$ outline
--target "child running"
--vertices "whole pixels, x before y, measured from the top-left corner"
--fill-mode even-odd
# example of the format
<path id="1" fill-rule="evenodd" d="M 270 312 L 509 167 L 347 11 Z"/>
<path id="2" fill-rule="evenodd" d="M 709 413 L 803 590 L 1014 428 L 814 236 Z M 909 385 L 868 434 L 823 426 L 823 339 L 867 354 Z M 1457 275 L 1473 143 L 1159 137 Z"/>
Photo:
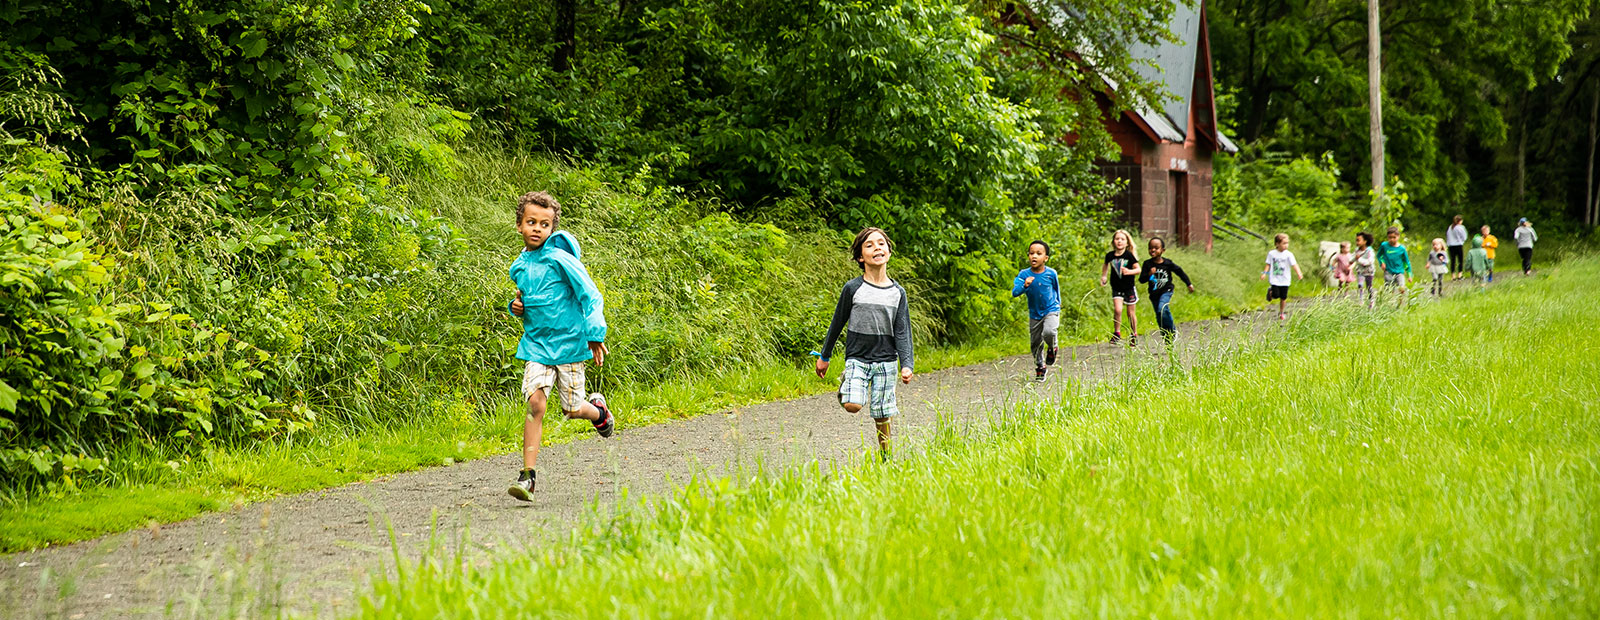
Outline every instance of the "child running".
<path id="1" fill-rule="evenodd" d="M 602 298 L 581 261 L 578 244 L 570 234 L 557 230 L 562 206 L 546 192 L 531 192 L 519 197 L 516 209 L 518 228 L 526 247 L 510 267 L 509 274 L 518 289 L 518 297 L 508 307 L 511 314 L 521 317 L 523 331 L 516 357 L 526 362 L 521 387 L 527 406 L 523 432 L 523 468 L 507 492 L 518 500 L 531 501 L 536 484 L 535 466 L 541 443 L 543 421 L 552 387 L 557 389 L 563 413 L 569 418 L 589 420 L 601 437 L 611 437 L 615 422 L 602 394 L 585 395 L 585 362 L 592 358 L 599 367 L 608 351 L 604 343 L 607 329 Z"/>
<path id="2" fill-rule="evenodd" d="M 1175 338 L 1175 324 L 1169 306 L 1171 297 L 1174 291 L 1172 276 L 1176 275 L 1183 281 L 1191 294 L 1195 291 L 1191 281 L 1183 269 L 1170 260 L 1164 258 L 1164 238 L 1154 237 L 1148 241 L 1148 250 L 1151 257 L 1143 263 L 1139 281 L 1148 284 L 1148 292 L 1152 302 L 1158 325 L 1166 345 L 1170 346 Z"/>
<path id="3" fill-rule="evenodd" d="M 1399 242 L 1399 228 L 1391 226 L 1386 231 L 1387 241 L 1377 246 L 1377 263 L 1384 271 L 1384 279 L 1386 290 L 1393 289 L 1399 293 L 1399 306 L 1405 306 L 1407 287 L 1412 271 L 1407 248 Z"/>
<path id="4" fill-rule="evenodd" d="M 1356 277 L 1358 297 L 1365 300 L 1370 309 L 1375 305 L 1375 293 L 1373 289 L 1373 282 L 1376 269 L 1376 253 L 1372 246 L 1374 239 L 1372 235 L 1364 230 L 1357 234 L 1357 243 L 1353 270 Z"/>
<path id="5" fill-rule="evenodd" d="M 839 400 L 845 410 L 854 414 L 866 408 L 875 425 L 881 459 L 888 460 L 890 453 L 890 419 L 898 413 L 894 381 L 897 363 L 900 382 L 909 383 L 913 375 L 913 351 L 906 290 L 887 276 L 886 267 L 894 246 L 882 229 L 870 226 L 860 231 L 851 245 L 852 256 L 861 266 L 864 275 L 845 283 L 815 366 L 816 375 L 825 377 L 833 349 L 847 322 L 849 327 L 845 343 L 846 360 L 839 390 Z"/>
<path id="6" fill-rule="evenodd" d="M 1012 292 L 1013 298 L 1026 293 L 1029 312 L 1030 347 L 1036 366 L 1035 381 L 1045 381 L 1048 366 L 1054 365 L 1058 354 L 1057 335 L 1061 305 L 1059 283 L 1056 271 L 1044 265 L 1050 258 L 1050 247 L 1044 240 L 1034 240 L 1028 247 L 1027 261 L 1029 266 L 1019 272 L 1014 281 Z"/>
<path id="7" fill-rule="evenodd" d="M 1450 258 L 1447 253 L 1447 246 L 1444 238 L 1435 238 L 1432 242 L 1431 250 L 1428 255 L 1427 263 L 1428 271 L 1432 277 L 1432 284 L 1429 292 L 1437 297 L 1442 297 L 1444 293 L 1445 276 L 1451 274 Z"/>
<path id="8" fill-rule="evenodd" d="M 1347 293 L 1347 285 L 1356 281 L 1352 266 L 1354 259 L 1349 242 L 1340 242 L 1338 253 L 1334 255 L 1331 262 L 1333 275 L 1338 283 L 1338 291 L 1341 297 Z"/>
<path id="9" fill-rule="evenodd" d="M 1484 238 L 1480 235 L 1474 235 L 1472 242 L 1473 248 L 1467 252 L 1465 261 L 1468 274 L 1481 288 L 1486 286 L 1490 263 L 1484 244 Z"/>
<path id="10" fill-rule="evenodd" d="M 1116 230 L 1113 235 L 1111 252 L 1106 253 L 1100 281 L 1101 286 L 1105 286 L 1109 283 L 1112 289 L 1113 333 L 1110 343 L 1116 344 L 1122 340 L 1121 323 L 1122 314 L 1126 313 L 1130 333 L 1128 341 L 1130 346 L 1136 346 L 1138 334 L 1135 308 L 1138 298 L 1135 289 L 1135 281 L 1140 272 L 1140 262 L 1132 247 L 1131 236 L 1126 230 Z"/>
<path id="11" fill-rule="evenodd" d="M 1290 274 L 1292 269 L 1294 275 L 1303 281 L 1303 275 L 1292 252 L 1288 251 L 1289 243 L 1289 235 L 1281 232 L 1274 237 L 1275 248 L 1268 252 L 1265 262 L 1265 269 L 1260 278 L 1268 280 L 1269 286 L 1267 297 L 1268 304 L 1277 299 L 1280 304 L 1279 320 L 1286 320 L 1286 304 L 1292 279 Z"/>
<path id="12" fill-rule="evenodd" d="M 1496 250 L 1498 246 L 1498 238 L 1491 233 L 1491 227 L 1486 224 L 1481 227 L 1481 233 L 1483 240 L 1483 247 L 1487 261 L 1486 283 L 1492 283 L 1495 263 Z"/>

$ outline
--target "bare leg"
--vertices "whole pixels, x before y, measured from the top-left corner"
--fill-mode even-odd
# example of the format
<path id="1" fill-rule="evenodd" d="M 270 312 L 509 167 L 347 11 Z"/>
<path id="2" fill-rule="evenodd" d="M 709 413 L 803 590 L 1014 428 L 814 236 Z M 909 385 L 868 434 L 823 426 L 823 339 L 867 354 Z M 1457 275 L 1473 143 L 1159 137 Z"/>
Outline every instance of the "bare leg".
<path id="1" fill-rule="evenodd" d="M 1121 298 L 1113 298 L 1112 304 L 1113 306 L 1113 329 L 1114 333 L 1119 334 L 1121 333 L 1121 316 L 1123 312 L 1123 302 Z"/>
<path id="2" fill-rule="evenodd" d="M 890 418 L 874 419 L 874 421 L 877 433 L 877 437 L 881 452 L 889 452 L 891 433 Z"/>
<path id="3" fill-rule="evenodd" d="M 1128 320 L 1130 334 L 1136 336 L 1138 333 L 1136 311 L 1136 304 L 1130 304 L 1132 303 L 1124 305 Z"/>
<path id="4" fill-rule="evenodd" d="M 860 412 L 863 406 L 859 404 L 853 403 L 845 403 L 841 406 L 848 412 L 852 413 L 856 413 Z"/>
<path id="5" fill-rule="evenodd" d="M 547 404 L 547 395 L 540 389 L 529 397 L 527 411 L 525 418 L 523 437 L 523 469 L 534 469 L 541 446 L 543 422 Z"/>

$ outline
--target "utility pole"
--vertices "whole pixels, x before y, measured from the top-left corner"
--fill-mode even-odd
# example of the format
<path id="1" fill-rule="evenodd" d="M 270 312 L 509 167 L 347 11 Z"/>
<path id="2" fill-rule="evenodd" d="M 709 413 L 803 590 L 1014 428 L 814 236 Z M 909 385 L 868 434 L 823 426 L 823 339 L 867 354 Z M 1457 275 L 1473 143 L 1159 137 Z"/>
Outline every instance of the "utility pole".
<path id="1" fill-rule="evenodd" d="M 1381 58 L 1380 17 L 1378 0 L 1368 0 L 1369 79 L 1370 139 L 1372 188 L 1375 196 L 1382 196 L 1384 187 L 1384 152 L 1381 101 Z"/>

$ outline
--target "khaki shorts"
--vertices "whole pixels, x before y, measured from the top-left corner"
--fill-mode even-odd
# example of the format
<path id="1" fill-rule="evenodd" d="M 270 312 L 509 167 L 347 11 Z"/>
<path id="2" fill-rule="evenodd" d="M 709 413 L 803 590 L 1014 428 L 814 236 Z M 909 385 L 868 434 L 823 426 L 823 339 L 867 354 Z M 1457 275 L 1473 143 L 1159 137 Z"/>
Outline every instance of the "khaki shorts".
<path id="1" fill-rule="evenodd" d="M 559 396 L 561 409 L 565 412 L 576 412 L 586 400 L 585 383 L 585 362 L 579 362 L 554 366 L 547 366 L 537 362 L 527 361 L 522 382 L 522 391 L 525 399 L 531 399 L 536 392 L 541 392 L 548 398 L 554 386 Z"/>

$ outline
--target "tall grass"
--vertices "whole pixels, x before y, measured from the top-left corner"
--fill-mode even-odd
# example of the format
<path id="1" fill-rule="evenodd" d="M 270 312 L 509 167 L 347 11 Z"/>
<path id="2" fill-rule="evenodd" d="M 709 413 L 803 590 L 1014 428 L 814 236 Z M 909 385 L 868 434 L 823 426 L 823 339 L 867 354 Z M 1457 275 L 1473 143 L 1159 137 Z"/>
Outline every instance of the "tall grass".
<path id="1" fill-rule="evenodd" d="M 1341 616 L 1586 617 L 1598 613 L 1600 505 L 1600 338 L 1594 337 L 1590 284 L 1600 277 L 1600 260 L 1585 259 L 1554 270 L 1553 277 L 1520 282 L 1403 312 L 1353 313 L 1349 306 L 1329 306 L 1232 345 L 1233 354 L 1204 359 L 1193 370 L 1157 365 L 1132 371 L 1111 384 L 1069 390 L 1057 401 L 1024 403 L 1000 413 L 988 439 L 968 442 L 948 431 L 920 458 L 823 475 L 794 475 L 742 484 L 703 479 L 665 500 L 651 516 L 625 516 L 547 550 L 482 566 L 423 567 L 397 582 L 381 581 L 364 605 L 363 617 L 602 616 L 1012 617 L 1097 615 L 1179 617 Z"/>

